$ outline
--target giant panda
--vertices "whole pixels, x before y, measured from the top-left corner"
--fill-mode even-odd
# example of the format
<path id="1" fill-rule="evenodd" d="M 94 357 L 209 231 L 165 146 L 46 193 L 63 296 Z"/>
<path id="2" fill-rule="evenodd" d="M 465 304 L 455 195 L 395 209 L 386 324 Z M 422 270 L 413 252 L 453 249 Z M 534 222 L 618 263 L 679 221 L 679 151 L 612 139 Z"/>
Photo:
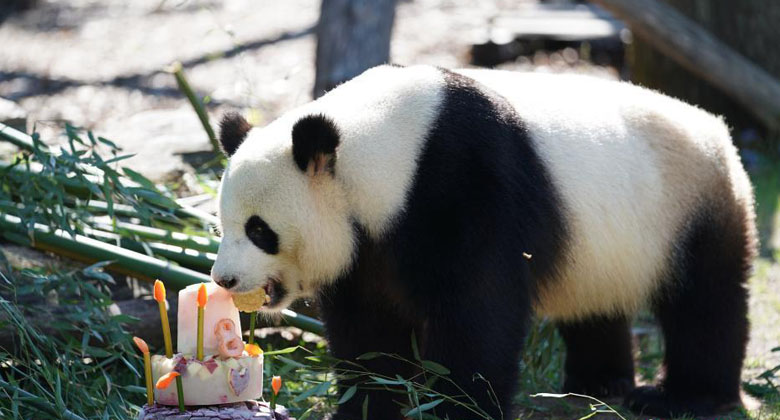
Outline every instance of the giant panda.
<path id="1" fill-rule="evenodd" d="M 213 280 L 234 294 L 264 288 L 270 300 L 261 310 L 275 313 L 300 298 L 317 298 L 333 356 L 349 361 L 366 352 L 394 353 L 412 361 L 412 334 L 423 358 L 448 367 L 452 381 L 437 381 L 437 390 L 448 395 L 468 394 L 492 419 L 510 418 L 524 337 L 534 314 L 556 321 L 566 346 L 564 391 L 625 398 L 627 408 L 651 416 L 712 415 L 739 406 L 740 373 L 748 334 L 746 282 L 756 247 L 752 190 L 724 121 L 695 107 L 631 84 L 574 75 L 527 74 L 493 70 L 448 70 L 436 67 L 383 65 L 370 70 L 263 127 L 253 128 L 236 113 L 223 117 L 220 143 L 229 159 L 219 190 L 219 213 L 223 237 L 212 272 Z M 664 376 L 656 386 L 635 387 L 630 328 L 631 316 L 645 306 L 656 314 L 665 340 Z M 368 419 L 401 419 L 397 393 L 361 390 L 335 413 L 334 419 L 362 419 L 362 404 L 369 395 Z M 412 365 L 387 358 L 360 361 L 367 369 L 394 377 L 413 377 Z M 437 416 L 460 420 L 478 417 L 464 406 L 445 402 L 435 408 Z"/>

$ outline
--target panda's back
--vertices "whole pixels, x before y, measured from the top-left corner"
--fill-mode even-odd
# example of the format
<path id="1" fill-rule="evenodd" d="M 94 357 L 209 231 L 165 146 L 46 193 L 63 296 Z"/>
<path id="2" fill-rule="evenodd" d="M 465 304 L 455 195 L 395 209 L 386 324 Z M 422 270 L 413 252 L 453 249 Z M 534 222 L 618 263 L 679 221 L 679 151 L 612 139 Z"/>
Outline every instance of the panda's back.
<path id="1" fill-rule="evenodd" d="M 380 66 L 337 88 L 320 99 L 290 114 L 286 126 L 305 113 L 322 113 L 335 118 L 342 134 L 336 173 L 344 184 L 357 222 L 375 239 L 428 211 L 436 201 L 430 194 L 450 189 L 467 201 L 496 191 L 478 202 L 442 203 L 442 212 L 457 209 L 464 217 L 449 214 L 448 226 L 475 220 L 494 236 L 513 231 L 536 230 L 517 244 L 536 252 L 531 261 L 539 288 L 538 312 L 558 318 L 576 318 L 595 313 L 631 313 L 642 305 L 675 268 L 687 230 L 707 212 L 725 210 L 752 216 L 751 188 L 724 123 L 719 118 L 676 100 L 630 84 L 584 76 L 478 70 L 448 71 L 427 66 L 400 67 Z M 467 193 L 460 188 L 478 179 L 505 181 L 501 189 L 486 184 Z M 503 192 L 515 188 L 528 188 L 533 191 L 508 200 Z M 496 220 L 512 212 L 517 216 L 511 229 Z M 424 235 L 431 223 L 411 224 L 409 230 Z M 449 169 L 477 164 L 467 177 Z M 427 261 L 410 265 L 409 274 L 423 271 Z M 516 209 L 530 199 L 532 209 Z M 508 137 L 513 137 L 521 146 L 507 144 Z M 470 210 L 462 203 L 482 206 Z M 752 230 L 752 219 L 742 225 Z M 507 250 L 507 258 L 515 259 L 516 255 Z M 517 177 L 537 181 L 518 182 Z M 507 125 L 519 124 L 518 131 Z M 454 162 L 460 152 L 462 162 Z M 474 236 L 473 242 L 485 244 Z"/>
<path id="2" fill-rule="evenodd" d="M 753 205 L 750 186 L 724 123 L 719 119 L 699 109 L 676 100 L 636 86 L 584 76 L 473 70 L 461 70 L 462 74 L 471 77 L 506 98 L 526 125 L 536 149 L 547 168 L 564 205 L 569 234 L 567 255 L 555 278 L 544 281 L 537 309 L 543 314 L 563 318 L 580 317 L 592 313 L 632 312 L 642 305 L 675 266 L 676 255 L 687 230 L 702 213 L 737 206 L 748 209 Z"/>

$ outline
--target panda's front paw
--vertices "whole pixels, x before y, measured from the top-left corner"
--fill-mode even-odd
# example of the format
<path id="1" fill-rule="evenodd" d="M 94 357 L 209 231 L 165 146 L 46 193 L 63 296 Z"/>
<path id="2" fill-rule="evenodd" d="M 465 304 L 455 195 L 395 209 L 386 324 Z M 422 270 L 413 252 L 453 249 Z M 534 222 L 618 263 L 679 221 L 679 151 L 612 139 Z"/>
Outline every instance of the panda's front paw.
<path id="1" fill-rule="evenodd" d="M 647 386 L 642 386 L 631 392 L 626 398 L 624 404 L 631 411 L 641 415 L 666 418 L 688 416 L 700 417 L 726 413 L 740 407 L 742 402 L 738 399 L 720 398 L 710 396 L 698 397 L 688 397 L 669 394 L 659 387 Z"/>
<path id="2" fill-rule="evenodd" d="M 563 391 L 567 393 L 571 393 L 582 394 L 598 398 L 624 397 L 630 393 L 635 387 L 633 377 L 617 377 L 599 378 L 589 375 L 582 376 L 576 375 L 567 375 L 564 382 Z"/>

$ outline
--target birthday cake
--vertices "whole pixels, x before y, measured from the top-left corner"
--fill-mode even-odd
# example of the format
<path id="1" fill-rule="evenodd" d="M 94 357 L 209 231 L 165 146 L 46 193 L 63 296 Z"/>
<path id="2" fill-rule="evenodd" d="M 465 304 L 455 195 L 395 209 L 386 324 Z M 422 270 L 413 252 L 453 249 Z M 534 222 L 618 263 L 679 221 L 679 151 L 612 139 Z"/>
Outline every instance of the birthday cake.
<path id="1" fill-rule="evenodd" d="M 262 418 L 288 419 L 287 411 L 277 406 L 274 411 L 266 403 L 256 401 L 262 397 L 263 385 L 263 356 L 261 348 L 254 343 L 246 344 L 241 337 L 241 326 L 238 309 L 229 293 L 213 283 L 188 286 L 179 292 L 177 322 L 177 352 L 173 354 L 165 304 L 165 288 L 159 280 L 155 285 L 155 299 L 159 304 L 166 349 L 166 355 L 150 355 L 144 340 L 134 339 L 144 354 L 148 399 L 139 416 L 139 420 L 192 419 L 215 417 L 227 419 Z"/>

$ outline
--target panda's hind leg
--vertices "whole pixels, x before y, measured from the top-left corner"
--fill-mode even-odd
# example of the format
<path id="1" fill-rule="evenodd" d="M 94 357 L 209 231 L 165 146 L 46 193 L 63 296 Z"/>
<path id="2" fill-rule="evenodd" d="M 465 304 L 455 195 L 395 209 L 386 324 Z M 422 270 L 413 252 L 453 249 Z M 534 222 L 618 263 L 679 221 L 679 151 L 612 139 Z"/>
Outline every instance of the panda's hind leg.
<path id="1" fill-rule="evenodd" d="M 657 294 L 653 302 L 654 310 L 661 325 L 665 344 L 664 378 L 657 387 L 639 387 L 626 398 L 626 404 L 632 411 L 648 415 L 662 417 L 689 415 L 705 416 L 723 413 L 739 406 L 740 375 L 748 336 L 747 293 L 745 286 L 753 253 L 752 229 L 744 217 L 720 213 L 706 213 L 687 231 L 677 273 Z"/>
<path id="2" fill-rule="evenodd" d="M 558 322 L 558 328 L 564 340 L 566 347 L 565 376 L 563 391 L 588 395 L 596 397 L 623 397 L 634 388 L 634 369 L 631 345 L 630 324 L 626 317 L 612 317 L 598 316 L 583 320 L 563 322 Z"/>

